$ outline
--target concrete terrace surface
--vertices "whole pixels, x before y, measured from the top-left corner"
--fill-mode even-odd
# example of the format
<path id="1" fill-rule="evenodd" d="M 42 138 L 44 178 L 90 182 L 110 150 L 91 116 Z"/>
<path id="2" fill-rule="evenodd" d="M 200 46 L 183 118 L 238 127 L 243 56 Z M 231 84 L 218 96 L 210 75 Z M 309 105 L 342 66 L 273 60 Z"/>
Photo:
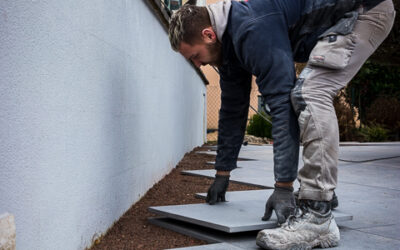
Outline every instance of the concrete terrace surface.
<path id="1" fill-rule="evenodd" d="M 339 201 L 339 207 L 334 211 L 341 234 L 340 245 L 333 249 L 400 249 L 400 142 L 394 143 L 349 143 L 341 144 L 339 157 L 337 194 Z M 148 219 L 155 224 L 209 242 L 209 245 L 190 247 L 178 249 L 208 249 L 212 250 L 225 249 L 259 249 L 255 243 L 255 238 L 262 223 L 253 218 L 246 220 L 244 214 L 258 213 L 252 217 L 262 217 L 263 210 L 253 208 L 257 202 L 264 204 L 271 190 L 273 182 L 273 149 L 272 145 L 260 146 L 254 146 L 250 145 L 242 147 L 239 157 L 249 159 L 253 161 L 238 161 L 238 168 L 232 172 L 233 181 L 265 187 L 263 190 L 230 192 L 226 195 L 228 202 L 210 206 L 206 204 L 191 205 L 175 206 L 172 211 L 167 207 L 153 207 L 149 209 L 161 216 Z M 182 173 L 213 178 L 215 171 L 203 170 Z M 241 230 L 224 227 L 220 225 L 222 216 L 222 221 L 227 221 L 234 227 L 241 227 Z M 209 151 L 201 152 L 215 155 L 215 147 L 210 147 Z M 270 222 L 263 225 L 270 228 L 276 218 L 272 217 Z M 224 215 L 216 216 L 211 215 L 225 210 Z M 197 194 L 199 199 L 204 199 L 205 193 Z M 299 168 L 303 165 L 300 154 Z"/>

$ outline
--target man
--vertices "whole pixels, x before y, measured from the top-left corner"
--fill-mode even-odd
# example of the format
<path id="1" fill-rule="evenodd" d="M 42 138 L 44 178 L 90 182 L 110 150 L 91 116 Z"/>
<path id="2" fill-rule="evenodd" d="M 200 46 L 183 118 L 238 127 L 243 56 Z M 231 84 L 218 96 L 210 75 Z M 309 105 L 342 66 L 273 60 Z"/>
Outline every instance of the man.
<path id="1" fill-rule="evenodd" d="M 257 237 L 257 244 L 263 248 L 280 249 L 310 249 L 317 246 L 322 247 L 336 246 L 340 239 L 339 230 L 331 212 L 331 202 L 337 181 L 337 173 L 339 138 L 337 120 L 332 102 L 333 98 L 354 76 L 366 60 L 376 49 L 388 34 L 393 24 L 395 13 L 391 0 L 250 0 L 238 2 L 226 0 L 206 7 L 184 6 L 171 17 L 169 33 L 172 48 L 180 53 L 197 67 L 208 64 L 217 66 L 220 74 L 221 100 L 217 157 L 215 167 L 217 171 L 215 181 L 208 190 L 207 203 L 212 204 L 225 200 L 225 193 L 228 186 L 230 171 L 234 169 L 243 139 L 247 120 L 252 75 L 256 76 L 259 89 L 269 106 L 273 121 L 275 191 L 268 199 L 263 220 L 268 220 L 274 208 L 280 228 L 261 230 Z M 296 177 L 300 182 L 297 213 L 292 185 Z M 299 139 L 303 144 L 303 156 L 304 166 L 297 174 L 299 147 Z M 309 62 L 297 79 L 294 67 L 295 62 Z"/>

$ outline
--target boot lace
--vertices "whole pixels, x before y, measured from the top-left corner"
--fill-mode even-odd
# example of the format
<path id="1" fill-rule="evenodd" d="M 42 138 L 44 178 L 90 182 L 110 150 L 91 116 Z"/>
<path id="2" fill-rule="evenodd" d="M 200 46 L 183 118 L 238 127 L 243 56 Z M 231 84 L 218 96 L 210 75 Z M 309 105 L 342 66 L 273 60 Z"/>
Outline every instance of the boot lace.
<path id="1" fill-rule="evenodd" d="M 301 202 L 298 206 L 296 206 L 294 214 L 290 215 L 287 219 L 282 225 L 282 227 L 286 227 L 290 228 L 302 219 L 305 214 L 309 212 L 309 210 L 305 203 Z"/>

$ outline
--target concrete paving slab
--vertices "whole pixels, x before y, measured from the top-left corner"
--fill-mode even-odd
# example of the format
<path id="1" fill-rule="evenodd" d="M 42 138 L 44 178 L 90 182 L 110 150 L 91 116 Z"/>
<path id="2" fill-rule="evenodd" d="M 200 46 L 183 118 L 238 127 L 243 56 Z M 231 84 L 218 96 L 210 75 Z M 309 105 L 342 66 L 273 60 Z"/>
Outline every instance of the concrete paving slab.
<path id="1" fill-rule="evenodd" d="M 261 161 L 257 160 L 243 161 L 237 161 L 237 167 L 240 168 L 252 168 L 257 169 L 268 170 L 273 171 L 274 166 L 273 161 L 273 159 L 269 160 L 271 161 Z M 207 161 L 206 164 L 209 165 L 215 165 L 215 161 Z"/>
<path id="2" fill-rule="evenodd" d="M 395 142 L 393 143 L 341 143 L 339 150 L 339 158 L 343 160 L 356 161 L 366 161 L 383 158 L 389 157 L 400 156 L 400 142 Z M 248 146 L 242 146 L 239 155 L 239 157 L 261 160 L 270 160 L 273 156 L 273 145 L 268 145 L 258 146 L 250 145 Z M 204 153 L 214 155 L 216 155 L 215 147 L 207 151 L 199 151 L 196 153 Z M 300 147 L 300 156 L 302 153 L 302 147 Z"/>
<path id="3" fill-rule="evenodd" d="M 208 151 L 197 151 L 194 153 L 199 154 L 215 155 L 216 156 L 217 155 L 216 151 L 210 151 L 212 150 Z"/>
<path id="4" fill-rule="evenodd" d="M 247 232 L 243 233 L 230 234 L 202 227 L 188 223 L 165 218 L 153 218 L 148 221 L 153 224 L 193 237 L 203 240 L 210 243 L 223 242 L 247 250 L 261 250 L 255 243 L 256 236 L 258 231 Z M 373 250 L 382 249 L 400 249 L 400 241 L 395 239 L 384 237 L 347 228 L 340 227 L 341 240 L 339 246 L 334 248 L 336 250 L 360 250 L 369 249 Z"/>
<path id="5" fill-rule="evenodd" d="M 265 202 L 272 193 L 274 189 L 264 189 L 260 190 L 252 190 L 240 191 L 226 192 L 226 200 L 229 201 L 237 201 L 256 200 L 260 200 Z M 195 196 L 200 199 L 206 199 L 207 193 L 196 193 Z"/>
<path id="6" fill-rule="evenodd" d="M 400 156 L 400 146 L 396 144 L 395 145 L 391 145 L 369 146 L 352 146 L 340 147 L 339 152 L 339 158 L 343 160 L 356 161 L 368 161 L 376 159 L 380 159 L 390 157 Z"/>
<path id="7" fill-rule="evenodd" d="M 244 168 L 238 168 L 231 172 L 230 181 L 237 183 L 255 186 L 263 188 L 274 188 L 275 181 L 273 171 L 271 170 L 267 170 L 256 168 L 242 167 Z M 187 170 L 180 172 L 185 175 L 200 176 L 210 178 L 215 178 L 215 170 Z M 294 187 L 296 191 L 299 187 L 298 181 L 294 181 Z"/>
<path id="8" fill-rule="evenodd" d="M 356 230 L 352 230 L 347 228 L 340 228 L 341 239 L 340 244 L 337 248 L 333 248 L 339 250 L 350 250 L 348 249 L 354 250 L 358 249 L 362 250 L 395 249 L 400 249 L 400 241 L 377 235 L 361 232 Z"/>
<path id="9" fill-rule="evenodd" d="M 169 249 L 172 250 L 242 250 L 242 248 L 237 247 L 233 245 L 226 243 L 219 243 L 215 244 L 211 244 L 198 246 L 188 247 L 179 248 Z"/>
<path id="10" fill-rule="evenodd" d="M 363 161 L 368 161 L 376 159 L 380 159 L 390 157 L 400 156 L 400 142 L 395 142 L 393 143 L 341 143 L 339 150 L 339 158 L 344 161 L 351 161 L 359 163 Z M 238 157 L 259 160 L 264 160 L 268 161 L 273 159 L 273 149 L 272 145 L 268 145 L 258 146 L 248 145 L 250 146 L 242 146 Z M 199 151 L 196 153 L 204 153 L 214 155 L 216 155 L 216 151 L 212 150 L 207 151 Z M 300 159 L 302 154 L 302 147 L 300 147 Z"/>
<path id="11" fill-rule="evenodd" d="M 344 146 L 340 146 L 340 157 L 344 160 L 349 159 L 353 161 L 368 161 L 363 163 L 339 162 L 339 182 L 336 191 L 339 198 L 339 211 L 346 214 L 354 213 L 354 221 L 341 221 L 336 214 L 338 224 L 341 228 L 341 234 L 342 238 L 340 246 L 334 249 L 400 249 L 400 208 L 400 186 L 398 185 L 400 177 L 400 157 L 371 161 L 370 160 L 392 157 L 400 154 L 400 143 L 389 144 Z M 272 156 L 272 146 L 244 146 L 239 156 L 258 160 L 246 162 L 238 162 L 239 168 L 232 172 L 232 181 L 260 186 L 273 186 Z M 244 236 L 240 233 L 226 233 L 190 223 L 186 223 L 190 227 L 199 227 L 195 230 L 188 230 L 187 226 L 182 233 L 189 232 L 194 233 L 204 238 L 211 230 L 212 242 L 225 242 L 244 249 L 259 249 L 255 244 L 256 231 L 249 232 Z M 231 201 L 220 205 L 230 205 L 241 200 L 248 204 L 250 199 L 261 204 L 259 209 L 262 216 L 266 198 L 272 190 L 251 191 L 227 192 L 227 199 Z M 202 172 L 196 174 L 213 178 L 216 170 L 207 170 L 211 173 Z M 233 212 L 241 215 L 232 218 L 242 217 L 241 213 L 246 212 L 246 208 L 242 207 Z M 181 227 L 180 223 L 185 223 L 181 221 L 173 222 L 175 229 Z M 214 207 L 203 203 L 204 209 Z M 261 175 L 261 178 L 252 179 L 256 175 Z M 203 199 L 206 194 L 199 194 Z M 228 216 L 221 214 L 221 218 Z M 167 225 L 171 229 L 171 223 Z"/>
<path id="12" fill-rule="evenodd" d="M 397 218 L 397 222 L 398 224 L 383 226 L 374 227 L 358 229 L 359 231 L 372 234 L 377 235 L 384 237 L 393 239 L 400 240 L 400 228 L 399 217 L 398 217 L 394 219 L 396 220 Z"/>
<path id="13" fill-rule="evenodd" d="M 340 146 L 400 146 L 400 142 L 340 142 Z"/>
<path id="14" fill-rule="evenodd" d="M 241 184 L 245 184 L 259 187 L 264 188 L 273 188 L 274 186 L 274 180 L 271 174 L 267 177 L 265 177 L 265 173 L 263 178 L 259 176 L 255 179 L 247 176 L 240 175 L 236 172 L 240 169 L 235 169 L 235 170 L 231 172 L 231 174 L 230 181 L 233 182 Z M 215 178 L 215 170 L 185 170 L 180 173 L 184 175 L 198 176 L 210 178 L 212 179 Z"/>
<path id="15" fill-rule="evenodd" d="M 276 227 L 277 224 L 275 212 L 269 221 L 262 221 L 261 218 L 265 211 L 265 197 L 264 199 L 254 200 L 240 200 L 218 203 L 212 206 L 204 203 L 200 204 L 177 205 L 169 206 L 150 207 L 148 210 L 159 215 L 196 224 L 202 226 L 211 228 L 225 232 L 232 233 L 250 231 Z M 338 211 L 334 211 L 334 215 L 337 221 L 342 221 L 351 220 L 352 216 Z"/>
<path id="16" fill-rule="evenodd" d="M 247 161 L 238 161 L 237 164 L 238 167 L 248 169 L 253 169 L 266 170 L 272 172 L 274 171 L 274 166 L 273 159 L 267 161 L 265 160 L 259 161 L 261 160 Z"/>
<path id="17" fill-rule="evenodd" d="M 372 228 L 365 232 L 374 232 L 375 234 L 385 236 L 384 231 L 385 233 L 386 228 L 389 232 L 390 226 L 396 227 L 400 227 L 400 200 L 400 192 L 395 190 L 371 187 L 354 184 L 341 183 L 336 190 L 339 200 L 339 206 L 338 211 L 347 214 L 353 214 L 354 216 L 352 221 L 337 222 L 341 225 L 354 229 Z M 259 200 L 265 203 L 267 199 L 273 191 L 272 189 L 268 189 L 264 190 L 226 192 L 226 199 L 229 201 Z M 199 198 L 205 199 L 207 193 L 199 193 L 195 195 Z M 400 228 L 399 229 L 394 232 L 399 232 Z M 379 228 L 379 226 L 383 226 L 383 228 Z"/>
<path id="18" fill-rule="evenodd" d="M 160 215 L 196 224 L 202 226 L 211 228 L 225 232 L 231 233 L 258 230 L 266 228 L 275 228 L 277 224 L 275 213 L 269 221 L 262 221 L 261 218 L 263 216 L 265 209 L 265 203 L 260 201 L 233 201 L 231 202 L 226 202 L 218 203 L 212 206 L 204 203 L 202 204 L 194 204 L 169 206 L 149 207 L 149 211 Z"/>
<path id="19" fill-rule="evenodd" d="M 395 157 L 395 158 L 380 160 L 369 162 L 363 163 L 366 164 L 371 165 L 375 165 L 387 167 L 393 167 L 399 169 L 400 167 L 400 157 Z"/>
<path id="20" fill-rule="evenodd" d="M 382 165 L 379 161 L 367 163 L 347 164 L 339 164 L 338 171 L 338 179 L 339 183 L 350 183 L 373 186 L 380 188 L 387 188 L 396 190 L 400 190 L 399 179 L 400 181 L 400 173 L 396 158 L 395 159 L 387 160 Z M 260 187 L 273 188 L 275 182 L 273 172 L 273 162 L 255 161 L 243 161 L 238 163 L 239 168 L 232 171 L 230 180 L 234 182 L 258 186 Z M 210 178 L 214 178 L 215 174 L 215 170 L 192 170 L 188 171 L 183 171 L 182 174 L 203 176 Z M 297 181 L 295 184 L 295 190 L 299 187 Z"/>
<path id="21" fill-rule="evenodd" d="M 338 181 L 341 182 L 358 184 L 363 185 L 367 185 L 372 187 L 385 188 L 397 190 L 400 190 L 399 179 L 400 181 L 400 172 L 398 167 L 393 167 L 386 165 L 381 165 L 377 162 L 373 164 L 368 164 L 364 163 L 360 164 L 339 165 L 338 170 Z"/>
<path id="22" fill-rule="evenodd" d="M 256 236 L 258 231 L 235 233 L 232 234 L 208 228 L 185 222 L 163 217 L 159 218 L 149 218 L 149 222 L 155 225 L 169 229 L 179 233 L 205 241 L 209 243 L 218 243 L 225 242 L 240 247 L 244 244 L 247 246 L 253 245 L 253 249 L 261 249 L 256 246 L 255 241 Z"/>
<path id="23" fill-rule="evenodd" d="M 206 149 L 207 147 L 207 149 L 212 151 L 216 151 L 218 147 L 216 145 L 214 146 L 205 146 Z"/>
<path id="24" fill-rule="evenodd" d="M 344 183 L 339 183 L 336 190 L 339 202 L 339 209 L 345 213 L 350 213 L 354 215 L 352 222 L 340 222 L 339 225 L 345 226 L 353 229 L 372 228 L 379 226 L 384 226 L 396 224 L 400 225 L 400 191 L 383 188 L 379 188 L 363 185 Z"/>
<path id="25" fill-rule="evenodd" d="M 384 236 L 386 235 L 379 233 L 385 230 L 386 226 L 396 226 L 400 225 L 400 192 L 395 190 L 365 186 L 354 184 L 340 183 L 336 190 L 339 200 L 339 204 L 338 211 L 348 214 L 353 214 L 354 216 L 353 221 L 341 222 L 339 224 L 349 227 L 353 229 L 373 228 L 367 232 L 374 232 L 374 228 L 376 228 L 376 234 Z M 259 200 L 265 202 L 273 191 L 272 189 L 267 189 L 264 190 L 226 192 L 226 199 L 229 201 Z M 195 197 L 205 199 L 207 193 L 198 193 Z M 382 228 L 377 228 L 379 226 L 385 226 Z M 400 229 L 395 231 L 400 232 Z"/>
<path id="26" fill-rule="evenodd" d="M 385 236 L 385 234 L 380 234 L 386 229 L 390 228 L 385 226 L 400 226 L 400 199 L 400 192 L 395 190 L 371 187 L 354 184 L 341 183 L 336 190 L 339 200 L 339 204 L 338 211 L 347 214 L 354 214 L 353 221 L 337 222 L 341 225 L 354 229 L 373 228 L 366 232 L 374 232 L 374 227 L 376 230 L 375 234 Z M 273 191 L 272 189 L 266 189 L 264 190 L 238 191 L 226 193 L 226 199 L 231 202 L 235 201 L 258 200 L 265 203 L 267 199 Z M 199 193 L 195 196 L 204 200 L 206 196 L 206 193 Z M 376 227 L 383 226 L 383 228 L 378 228 Z M 395 231 L 400 232 L 400 229 Z"/>

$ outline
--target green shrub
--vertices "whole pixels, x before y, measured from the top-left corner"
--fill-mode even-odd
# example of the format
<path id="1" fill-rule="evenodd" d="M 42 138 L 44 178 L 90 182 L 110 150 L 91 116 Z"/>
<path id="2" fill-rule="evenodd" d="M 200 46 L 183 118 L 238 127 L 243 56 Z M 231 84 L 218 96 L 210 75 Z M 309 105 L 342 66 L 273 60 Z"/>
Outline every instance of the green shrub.
<path id="1" fill-rule="evenodd" d="M 373 142 L 378 142 L 387 141 L 388 137 L 388 131 L 378 124 L 374 124 L 374 125 L 360 127 L 360 134 L 363 135 L 366 140 L 366 141 Z"/>
<path id="2" fill-rule="evenodd" d="M 271 132 L 272 126 L 269 122 L 267 122 L 264 118 L 257 114 L 256 114 L 254 115 L 253 115 L 249 122 L 249 124 L 247 128 L 247 132 L 249 135 L 253 135 L 259 137 L 263 137 L 272 138 Z M 262 113 L 262 115 L 269 118 L 270 119 L 265 113 Z"/>

